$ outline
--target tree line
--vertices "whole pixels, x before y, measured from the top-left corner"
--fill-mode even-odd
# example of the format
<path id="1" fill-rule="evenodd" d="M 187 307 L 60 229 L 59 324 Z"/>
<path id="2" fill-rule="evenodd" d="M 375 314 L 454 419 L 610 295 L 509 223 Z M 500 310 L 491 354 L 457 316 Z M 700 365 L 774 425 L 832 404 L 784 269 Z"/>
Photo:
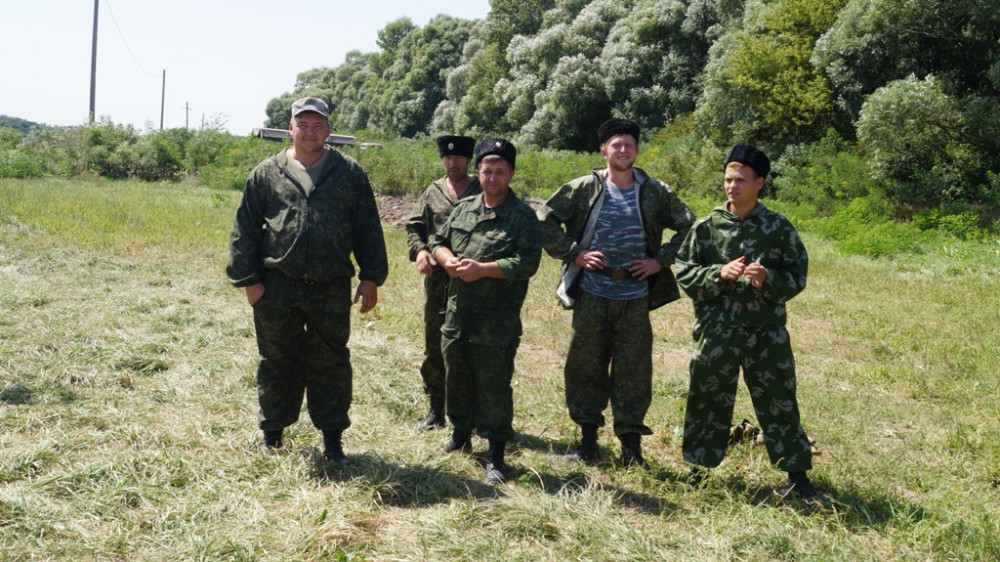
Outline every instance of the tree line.
<path id="1" fill-rule="evenodd" d="M 805 147 L 837 137 L 868 160 L 871 175 L 898 204 L 931 205 L 946 201 L 991 202 L 1000 180 L 1000 0 L 585 0 L 492 0 L 488 17 L 471 22 L 441 14 L 422 28 L 403 17 L 378 31 L 378 52 L 351 51 L 341 65 L 299 73 L 294 89 L 268 102 L 268 126 L 287 127 L 290 101 L 311 94 L 331 103 L 337 129 L 406 137 L 452 132 L 475 135 L 502 134 L 528 149 L 596 150 L 595 128 L 608 117 L 628 117 L 648 131 L 668 131 L 720 147 L 744 141 L 766 148 L 774 157 L 802 153 Z"/>

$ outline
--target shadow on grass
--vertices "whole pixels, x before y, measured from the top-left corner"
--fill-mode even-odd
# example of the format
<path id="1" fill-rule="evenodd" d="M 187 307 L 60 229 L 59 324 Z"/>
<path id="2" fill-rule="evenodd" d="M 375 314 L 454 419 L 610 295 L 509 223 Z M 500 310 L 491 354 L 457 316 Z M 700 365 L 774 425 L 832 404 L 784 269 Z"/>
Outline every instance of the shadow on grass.
<path id="1" fill-rule="evenodd" d="M 311 475 L 321 482 L 347 482 L 370 489 L 375 500 L 380 504 L 401 507 L 424 507 L 457 499 L 487 500 L 503 497 L 503 486 L 491 486 L 480 480 L 474 480 L 440 468 L 421 465 L 400 465 L 373 454 L 351 455 L 351 465 L 343 466 L 327 463 L 318 452 L 314 456 L 315 467 Z"/>
<path id="2" fill-rule="evenodd" d="M 789 492 L 787 485 L 762 487 L 750 485 L 742 476 L 731 476 L 720 483 L 733 494 L 753 504 L 764 506 L 789 506 L 805 513 L 826 513 L 835 514 L 840 524 L 852 530 L 865 529 L 884 530 L 888 528 L 909 527 L 932 517 L 924 507 L 881 490 L 844 489 L 839 490 L 822 482 L 813 482 L 822 495 L 816 500 L 804 501 Z"/>
<path id="3" fill-rule="evenodd" d="M 520 485 L 533 487 L 551 495 L 572 495 L 597 491 L 611 494 L 617 506 L 637 510 L 645 514 L 661 516 L 671 514 L 677 510 L 677 505 L 662 498 L 626 487 L 599 481 L 582 469 L 569 472 L 538 471 L 531 468 L 518 466 L 511 470 L 510 479 L 518 481 Z M 613 470 L 644 470 L 640 468 L 622 469 L 613 467 Z"/>

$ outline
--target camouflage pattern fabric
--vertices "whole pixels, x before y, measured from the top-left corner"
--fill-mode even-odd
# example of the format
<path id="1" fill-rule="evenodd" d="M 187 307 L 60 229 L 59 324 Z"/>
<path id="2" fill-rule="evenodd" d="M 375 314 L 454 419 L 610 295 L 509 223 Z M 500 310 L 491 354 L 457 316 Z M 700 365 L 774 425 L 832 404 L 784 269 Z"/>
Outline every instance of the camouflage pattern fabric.
<path id="1" fill-rule="evenodd" d="M 471 258 L 481 262 L 496 261 L 505 275 L 505 279 L 484 278 L 471 283 L 456 279 L 451 279 L 446 317 L 442 331 L 442 349 L 446 366 L 447 406 L 448 418 L 456 429 L 476 432 L 482 437 L 506 441 L 512 437 L 513 406 L 510 385 L 522 328 L 520 313 L 527 292 L 529 280 L 536 272 L 541 258 L 541 233 L 533 211 L 511 191 L 501 205 L 493 209 L 484 207 L 482 194 L 461 200 L 437 236 L 432 237 L 431 250 L 447 246 L 458 258 Z"/>
<path id="2" fill-rule="evenodd" d="M 444 177 L 433 182 L 423 191 L 418 200 L 415 210 L 415 214 L 406 221 L 405 225 L 410 262 L 415 261 L 418 253 L 422 250 L 430 250 L 430 238 L 441 230 L 458 202 L 452 197 Z M 482 192 L 482 188 L 478 178 L 473 176 L 462 198 L 472 197 Z"/>
<path id="3" fill-rule="evenodd" d="M 388 263 L 382 228 L 374 196 L 366 175 L 354 160 L 336 151 L 329 151 L 322 166 L 321 179 L 308 197 L 288 170 L 287 156 L 283 150 L 258 165 L 248 178 L 232 229 L 227 275 L 234 286 L 243 287 L 259 283 L 264 269 L 279 269 L 286 277 L 326 283 L 337 278 L 351 278 L 356 273 L 351 261 L 352 253 L 360 269 L 357 277 L 382 285 L 388 274 Z"/>
<path id="4" fill-rule="evenodd" d="M 793 356 L 789 336 L 784 326 L 756 327 L 715 324 L 695 328 L 695 350 L 690 365 L 690 385 L 685 416 L 685 425 L 682 449 L 684 461 L 711 468 L 719 465 L 724 457 L 730 436 L 730 428 L 741 366 L 771 463 L 786 471 L 797 472 L 811 470 L 811 445 L 801 425 L 796 397 L 796 382 Z"/>
<path id="5" fill-rule="evenodd" d="M 509 442 L 515 435 L 512 425 L 513 417 L 513 396 L 511 384 L 517 345 L 502 347 L 474 343 L 460 332 L 454 338 L 446 334 L 442 338 L 442 350 L 448 371 L 446 399 L 446 410 L 448 418 L 455 430 L 474 432 L 484 438 Z"/>
<path id="6" fill-rule="evenodd" d="M 786 315 L 784 303 L 805 289 L 808 266 L 808 254 L 798 234 L 786 218 L 767 209 L 761 202 L 743 221 L 722 207 L 717 208 L 696 224 L 684 242 L 677 257 L 677 279 L 682 289 L 693 299 L 696 317 L 702 322 L 720 322 L 729 324 L 762 326 L 785 325 Z M 728 282 L 721 278 L 722 266 L 744 255 L 747 263 L 758 261 L 767 268 L 767 280 L 760 289 L 755 288 L 744 278 Z"/>
<path id="7" fill-rule="evenodd" d="M 424 277 L 424 293 L 425 297 L 423 314 L 424 320 L 424 358 L 421 364 L 420 372 L 424 385 L 424 392 L 431 400 L 432 405 L 437 400 L 444 401 L 446 394 L 446 374 L 444 360 L 441 349 L 441 330 L 444 320 L 448 295 L 449 277 L 443 268 L 435 266 L 431 274 Z"/>
<path id="8" fill-rule="evenodd" d="M 725 455 L 739 375 L 741 367 L 762 430 L 771 462 L 783 470 L 795 472 L 809 470 L 811 466 L 810 444 L 800 423 L 793 352 L 785 323 L 785 302 L 800 293 L 806 286 L 808 256 L 799 236 L 788 220 L 759 203 L 743 220 L 721 206 L 695 225 L 685 240 L 677 257 L 677 278 L 681 288 L 693 299 L 697 322 L 694 329 L 694 351 L 690 364 L 690 385 L 685 420 L 683 455 L 685 461 L 707 467 L 717 466 Z M 744 255 L 747 262 L 758 261 L 767 268 L 767 280 L 761 288 L 755 288 L 743 278 L 730 282 L 721 278 L 721 266 Z"/>
<path id="9" fill-rule="evenodd" d="M 277 430 L 297 421 L 304 393 L 308 391 L 308 410 L 314 425 L 321 430 L 340 430 L 349 426 L 348 410 L 351 400 L 352 374 L 348 347 L 351 298 L 351 279 L 355 272 L 351 258 L 352 254 L 359 267 L 358 278 L 382 285 L 388 274 L 388 262 L 380 219 L 371 187 L 359 164 L 336 151 L 328 151 L 321 166 L 320 179 L 308 196 L 289 170 L 289 164 L 285 149 L 261 163 L 249 176 L 232 230 L 227 275 L 231 283 L 239 288 L 263 282 L 265 294 L 253 307 L 260 361 L 258 367 L 258 388 L 261 430 Z"/>
<path id="10" fill-rule="evenodd" d="M 449 278 L 442 266 L 435 266 L 431 274 L 424 277 L 424 358 L 420 368 L 425 393 L 433 400 L 445 400 L 445 368 L 441 348 L 441 328 L 447 301 Z M 452 197 L 445 178 L 441 178 L 426 188 L 418 200 L 414 215 L 409 218 L 405 224 L 410 262 L 414 261 L 421 250 L 429 250 L 430 238 L 442 228 L 458 201 Z M 477 177 L 472 177 L 463 195 L 473 196 L 483 192 Z"/>
<path id="11" fill-rule="evenodd" d="M 352 369 L 348 344 L 350 330 L 351 282 L 346 278 L 323 284 L 309 284 L 285 277 L 279 271 L 271 270 L 265 273 L 266 292 L 254 306 L 254 320 L 260 357 L 257 374 L 260 428 L 265 431 L 279 430 L 298 421 L 304 393 L 308 389 L 307 409 L 313 425 L 322 430 L 343 430 L 350 426 L 348 411 L 352 397 Z"/>
<path id="12" fill-rule="evenodd" d="M 573 332 L 564 373 L 567 404 L 572 419 L 578 423 L 604 424 L 603 409 L 611 402 L 616 436 L 631 433 L 647 435 L 653 433 L 644 423 L 644 417 L 651 402 L 652 342 L 649 311 L 680 297 L 671 267 L 678 248 L 696 218 L 688 206 L 665 184 L 649 177 L 642 169 L 634 168 L 640 219 L 645 237 L 646 254 L 656 259 L 662 267 L 662 271 L 651 279 L 648 297 L 623 301 L 614 301 L 583 292 L 574 307 Z M 542 224 L 544 248 L 549 255 L 564 262 L 564 271 L 583 249 L 580 245 L 589 216 L 607 181 L 607 170 L 597 169 L 560 187 L 536 213 Z M 669 229 L 675 232 L 668 242 L 663 243 L 663 232 Z"/>
<path id="13" fill-rule="evenodd" d="M 696 218 L 687 205 L 669 186 L 649 176 L 639 168 L 634 168 L 639 198 L 640 216 L 646 238 L 646 250 L 648 255 L 656 259 L 663 269 L 651 279 L 649 304 L 651 310 L 678 299 L 679 293 L 673 272 L 670 267 L 685 236 Z M 579 245 L 590 214 L 606 180 L 606 169 L 596 169 L 589 175 L 577 178 L 560 187 L 537 211 L 537 215 L 542 224 L 544 249 L 551 257 L 563 261 L 564 270 L 583 250 Z M 665 230 L 672 230 L 675 234 L 664 244 L 662 235 Z"/>
<path id="14" fill-rule="evenodd" d="M 601 427 L 606 422 L 601 412 L 611 403 L 615 434 L 619 436 L 629 433 L 648 435 L 653 433 L 643 422 L 651 401 L 652 373 L 652 333 L 648 308 L 648 297 L 626 300 L 611 300 L 582 291 L 574 309 L 571 340 L 564 372 L 567 405 L 572 420 L 578 424 L 591 424 Z"/>

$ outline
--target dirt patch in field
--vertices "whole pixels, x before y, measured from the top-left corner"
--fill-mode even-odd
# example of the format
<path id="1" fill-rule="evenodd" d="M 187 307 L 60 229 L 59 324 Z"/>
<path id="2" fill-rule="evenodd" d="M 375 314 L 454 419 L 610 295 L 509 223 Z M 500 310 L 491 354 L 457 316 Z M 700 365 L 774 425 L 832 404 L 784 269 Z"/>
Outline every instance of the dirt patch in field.
<path id="1" fill-rule="evenodd" d="M 407 219 L 412 215 L 416 201 L 410 198 L 384 195 L 378 198 L 378 206 L 380 219 L 391 226 L 396 229 L 402 229 Z"/>

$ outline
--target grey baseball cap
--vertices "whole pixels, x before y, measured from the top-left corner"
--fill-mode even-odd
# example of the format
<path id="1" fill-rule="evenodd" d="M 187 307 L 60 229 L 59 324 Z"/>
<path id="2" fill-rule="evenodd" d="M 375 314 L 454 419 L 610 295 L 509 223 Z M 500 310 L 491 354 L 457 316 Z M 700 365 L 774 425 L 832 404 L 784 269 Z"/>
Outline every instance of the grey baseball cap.
<path id="1" fill-rule="evenodd" d="M 313 97 L 308 97 L 297 100 L 293 103 L 291 109 L 291 115 L 294 117 L 301 113 L 309 111 L 317 113 L 328 119 L 329 117 L 329 109 L 327 103 L 320 99 Z"/>

